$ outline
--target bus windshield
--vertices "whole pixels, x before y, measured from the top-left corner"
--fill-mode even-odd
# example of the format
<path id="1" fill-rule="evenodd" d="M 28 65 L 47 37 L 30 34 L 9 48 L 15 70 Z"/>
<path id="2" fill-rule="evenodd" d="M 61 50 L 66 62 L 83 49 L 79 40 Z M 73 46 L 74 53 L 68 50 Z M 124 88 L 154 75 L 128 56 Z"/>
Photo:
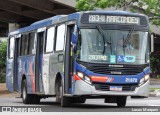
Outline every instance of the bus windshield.
<path id="1" fill-rule="evenodd" d="M 105 34 L 105 37 L 103 37 L 97 28 L 95 29 L 80 29 L 80 38 L 78 39 L 77 46 L 77 59 L 81 61 L 89 62 L 94 63 L 99 63 L 118 64 L 142 64 L 149 63 L 149 49 L 148 36 L 148 32 L 140 31 L 132 31 L 130 36 L 128 37 L 130 30 L 103 30 L 103 34 Z"/>

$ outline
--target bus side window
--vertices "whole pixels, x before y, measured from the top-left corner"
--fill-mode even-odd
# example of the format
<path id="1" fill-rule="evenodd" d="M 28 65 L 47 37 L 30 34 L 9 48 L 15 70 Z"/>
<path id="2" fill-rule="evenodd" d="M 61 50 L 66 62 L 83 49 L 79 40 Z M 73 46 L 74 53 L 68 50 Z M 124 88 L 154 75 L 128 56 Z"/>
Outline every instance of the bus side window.
<path id="1" fill-rule="evenodd" d="M 9 40 L 9 58 L 13 58 L 14 54 L 14 37 L 11 37 Z"/>
<path id="2" fill-rule="evenodd" d="M 55 51 L 62 51 L 64 47 L 64 43 L 65 33 L 65 25 L 64 24 L 57 27 L 56 43 Z"/>
<path id="3" fill-rule="evenodd" d="M 28 53 L 28 36 L 26 35 L 22 35 L 21 44 L 21 57 L 23 55 L 27 55 Z"/>
<path id="4" fill-rule="evenodd" d="M 29 36 L 29 42 L 28 46 L 29 44 L 28 48 L 29 46 L 28 51 L 29 49 L 28 53 L 29 51 L 29 55 L 35 54 L 34 48 L 34 44 L 35 42 L 34 43 L 35 37 L 35 33 L 30 33 Z"/>
<path id="5" fill-rule="evenodd" d="M 54 39 L 55 33 L 55 27 L 50 27 L 52 28 L 47 29 L 47 36 L 45 42 L 45 52 L 52 52 L 53 50 Z"/>

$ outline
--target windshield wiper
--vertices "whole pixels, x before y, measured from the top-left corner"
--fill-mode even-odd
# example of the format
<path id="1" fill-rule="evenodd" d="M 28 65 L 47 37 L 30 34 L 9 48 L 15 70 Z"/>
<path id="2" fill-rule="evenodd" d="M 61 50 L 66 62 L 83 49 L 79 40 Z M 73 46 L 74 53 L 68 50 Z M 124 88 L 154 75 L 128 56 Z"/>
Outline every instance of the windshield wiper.
<path id="1" fill-rule="evenodd" d="M 105 33 L 101 27 L 100 26 L 96 26 L 99 32 L 103 39 L 104 44 L 103 55 L 105 51 L 105 43 L 108 42 L 106 43 L 111 45 L 111 42 L 108 41 L 108 39 L 105 34 Z M 111 41 L 111 37 L 110 40 Z M 111 46 L 110 47 L 111 49 Z M 112 49 L 111 50 L 112 52 Z"/>
<path id="2" fill-rule="evenodd" d="M 132 27 L 128 34 L 125 41 L 124 42 L 124 46 L 125 48 L 127 44 L 128 44 L 132 34 L 134 32 L 135 28 L 134 26 L 133 29 Z"/>

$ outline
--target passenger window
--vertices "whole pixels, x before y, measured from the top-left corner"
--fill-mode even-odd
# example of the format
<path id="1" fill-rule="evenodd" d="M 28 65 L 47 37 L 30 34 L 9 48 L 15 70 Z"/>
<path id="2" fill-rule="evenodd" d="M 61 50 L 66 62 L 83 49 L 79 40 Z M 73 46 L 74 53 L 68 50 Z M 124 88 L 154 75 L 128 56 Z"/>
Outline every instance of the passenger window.
<path id="1" fill-rule="evenodd" d="M 64 24 L 57 27 L 57 29 L 56 43 L 56 46 L 55 51 L 59 51 L 63 50 L 64 44 L 65 30 L 65 25 Z"/>
<path id="2" fill-rule="evenodd" d="M 34 51 L 34 43 L 35 37 L 35 33 L 30 33 L 29 36 L 29 55 L 36 53 Z"/>
<path id="3" fill-rule="evenodd" d="M 28 36 L 26 35 L 22 35 L 21 48 L 21 57 L 23 55 L 27 55 L 28 53 Z"/>
<path id="4" fill-rule="evenodd" d="M 9 57 L 12 58 L 13 58 L 14 52 L 14 37 L 11 37 L 9 43 L 10 43 L 9 50 Z"/>
<path id="5" fill-rule="evenodd" d="M 52 27 L 48 29 L 47 32 L 46 43 L 45 48 L 45 52 L 52 52 L 53 50 L 53 45 L 55 32 L 55 27 Z"/>

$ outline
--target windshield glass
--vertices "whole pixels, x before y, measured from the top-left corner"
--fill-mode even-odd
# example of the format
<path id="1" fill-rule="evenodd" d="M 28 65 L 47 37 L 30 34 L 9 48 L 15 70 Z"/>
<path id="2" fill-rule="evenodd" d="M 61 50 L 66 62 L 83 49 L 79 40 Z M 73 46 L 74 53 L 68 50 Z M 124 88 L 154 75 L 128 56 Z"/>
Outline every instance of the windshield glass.
<path id="1" fill-rule="evenodd" d="M 126 31 L 120 30 L 103 30 L 103 34 L 105 34 L 105 36 L 97 29 L 80 29 L 80 36 L 77 43 L 77 59 L 81 61 L 96 63 L 100 63 L 119 64 L 144 64 L 148 62 L 149 60 L 149 53 L 148 36 L 148 32 L 137 31 L 133 31 L 130 36 L 131 37 L 127 37 L 130 31 L 131 30 Z"/>

